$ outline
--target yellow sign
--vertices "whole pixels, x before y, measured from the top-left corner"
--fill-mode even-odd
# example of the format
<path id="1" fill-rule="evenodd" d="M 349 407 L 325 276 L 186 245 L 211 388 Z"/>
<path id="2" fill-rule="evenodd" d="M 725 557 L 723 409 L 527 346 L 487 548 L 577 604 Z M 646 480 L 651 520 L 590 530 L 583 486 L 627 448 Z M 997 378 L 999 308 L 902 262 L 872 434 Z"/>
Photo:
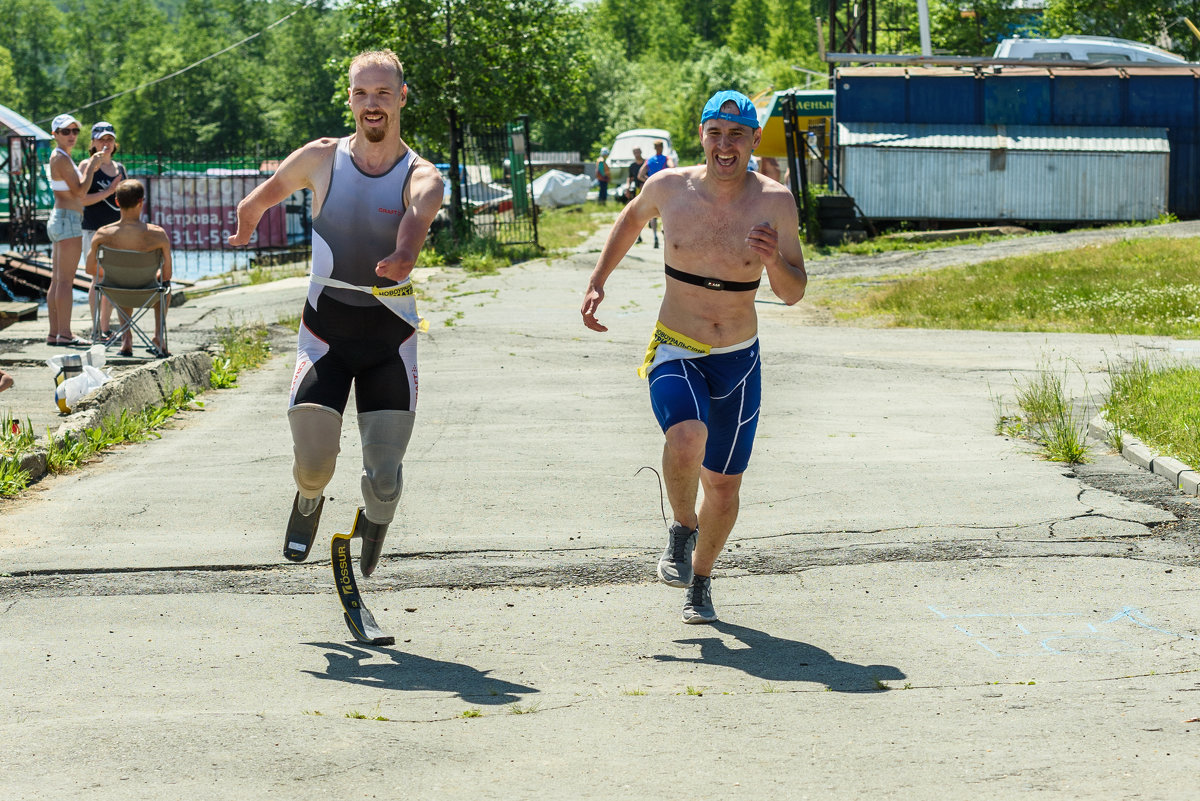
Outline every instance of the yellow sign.
<path id="1" fill-rule="evenodd" d="M 791 92 L 796 96 L 799 129 L 803 132 L 807 132 L 813 123 L 822 123 L 825 127 L 825 146 L 828 151 L 830 129 L 832 125 L 834 98 L 834 92 L 830 90 L 798 91 Z M 755 151 L 755 156 L 786 158 L 787 154 L 782 113 L 782 96 L 786 93 L 780 92 L 771 96 L 765 109 L 760 109 L 760 120 L 764 120 L 761 143 Z"/>

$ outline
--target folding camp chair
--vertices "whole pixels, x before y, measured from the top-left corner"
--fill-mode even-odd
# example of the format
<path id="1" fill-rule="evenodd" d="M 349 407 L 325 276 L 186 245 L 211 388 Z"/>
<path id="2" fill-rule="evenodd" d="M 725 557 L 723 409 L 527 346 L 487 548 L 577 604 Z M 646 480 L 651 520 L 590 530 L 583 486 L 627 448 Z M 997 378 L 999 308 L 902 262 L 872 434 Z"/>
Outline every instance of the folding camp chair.
<path id="1" fill-rule="evenodd" d="M 157 334 L 162 345 L 161 352 L 167 352 L 166 311 L 169 305 L 170 282 L 160 283 L 157 276 L 162 264 L 162 250 L 144 252 L 115 249 L 101 245 L 98 249 L 98 261 L 103 277 L 96 284 L 97 292 L 117 307 L 120 326 L 105 347 L 120 341 L 128 329 L 152 352 L 158 350 L 153 341 L 138 323 L 144 315 L 157 307 L 161 324 Z M 93 341 L 99 336 L 99 310 L 101 305 L 98 301 L 93 322 Z M 127 317 L 123 308 L 133 308 L 133 313 Z"/>

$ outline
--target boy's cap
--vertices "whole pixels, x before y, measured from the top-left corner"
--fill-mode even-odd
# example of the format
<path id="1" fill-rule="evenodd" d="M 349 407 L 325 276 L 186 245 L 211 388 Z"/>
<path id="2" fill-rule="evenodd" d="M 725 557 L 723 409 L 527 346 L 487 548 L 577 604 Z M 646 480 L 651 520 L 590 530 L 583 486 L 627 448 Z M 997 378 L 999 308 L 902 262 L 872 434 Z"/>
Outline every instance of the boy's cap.
<path id="1" fill-rule="evenodd" d="M 714 118 L 730 121 L 755 129 L 760 127 L 757 110 L 748 97 L 741 93 L 733 90 L 724 90 L 716 93 L 708 100 L 704 107 L 701 118 L 701 124 Z M 731 101 L 737 105 L 737 114 L 721 111 L 722 105 Z"/>

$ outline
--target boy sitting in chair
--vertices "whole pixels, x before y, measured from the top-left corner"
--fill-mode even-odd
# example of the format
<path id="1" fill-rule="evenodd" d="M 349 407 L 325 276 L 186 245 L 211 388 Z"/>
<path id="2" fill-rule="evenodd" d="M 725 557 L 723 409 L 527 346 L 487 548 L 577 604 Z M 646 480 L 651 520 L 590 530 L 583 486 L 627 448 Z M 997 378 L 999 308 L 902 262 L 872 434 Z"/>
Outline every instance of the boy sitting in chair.
<path id="1" fill-rule="evenodd" d="M 95 278 L 102 278 L 102 269 L 99 264 L 98 253 L 101 246 L 111 249 L 144 252 L 161 251 L 161 268 L 157 276 L 160 284 L 169 284 L 172 270 L 170 243 L 168 235 L 162 227 L 141 221 L 145 192 L 143 184 L 135 179 L 126 179 L 119 184 L 114 196 L 122 217 L 118 222 L 101 227 L 94 236 L 85 263 L 86 272 Z M 164 344 L 165 321 L 157 304 L 154 309 L 155 315 L 155 333 L 150 351 L 156 357 L 169 357 Z M 132 308 L 121 308 L 123 328 L 120 356 L 132 356 L 132 329 L 125 324 L 133 313 Z"/>

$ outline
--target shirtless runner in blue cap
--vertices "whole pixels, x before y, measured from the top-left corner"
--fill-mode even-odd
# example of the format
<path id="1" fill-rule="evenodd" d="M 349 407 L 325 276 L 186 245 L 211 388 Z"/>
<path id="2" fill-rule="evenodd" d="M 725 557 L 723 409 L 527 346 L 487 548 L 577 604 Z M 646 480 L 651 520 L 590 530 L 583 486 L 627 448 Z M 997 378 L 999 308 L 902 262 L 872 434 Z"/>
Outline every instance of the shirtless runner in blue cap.
<path id="1" fill-rule="evenodd" d="M 711 598 L 711 571 L 737 519 L 742 474 L 747 468 L 758 419 L 761 379 L 754 298 L 765 267 L 771 291 L 789 306 L 803 298 L 807 281 L 798 234 L 799 222 L 794 198 L 784 186 L 746 168 L 762 136 L 755 107 L 743 94 L 728 90 L 716 93 L 703 108 L 699 133 L 706 161 L 702 165 L 663 171 L 651 177 L 618 217 L 592 273 L 581 310 L 584 324 L 595 331 L 607 331 L 596 317 L 606 281 L 651 218 L 664 219 L 666 287 L 656 327 L 639 374 L 649 379 L 651 406 L 665 434 L 663 474 L 674 519 L 657 572 L 664 584 L 688 589 L 682 617 L 686 623 L 708 623 L 718 619 Z"/>

